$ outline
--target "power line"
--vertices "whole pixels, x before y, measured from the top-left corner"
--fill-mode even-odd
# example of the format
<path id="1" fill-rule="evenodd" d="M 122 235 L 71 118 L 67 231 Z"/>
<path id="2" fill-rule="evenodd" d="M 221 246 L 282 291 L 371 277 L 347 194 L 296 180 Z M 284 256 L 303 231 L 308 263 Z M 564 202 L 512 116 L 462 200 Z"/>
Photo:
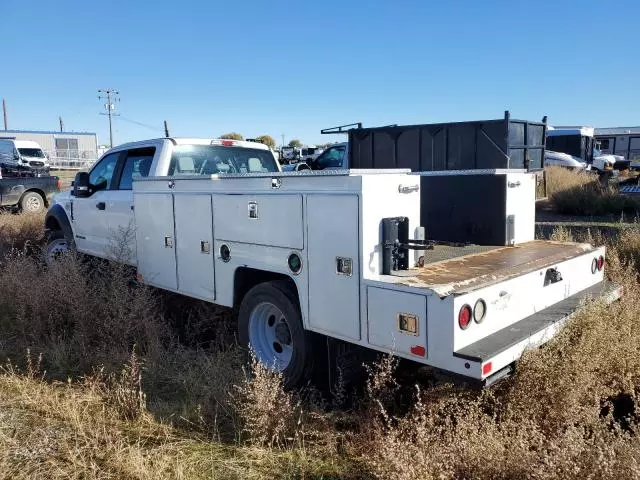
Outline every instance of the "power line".
<path id="1" fill-rule="evenodd" d="M 122 115 L 118 115 L 119 119 L 137 125 L 156 131 L 162 131 L 164 130 L 160 127 L 150 125 L 140 122 L 134 120 L 126 117 Z"/>
<path id="2" fill-rule="evenodd" d="M 118 116 L 112 111 L 115 110 L 115 102 L 120 100 L 118 96 L 119 92 L 113 89 L 108 88 L 106 89 L 98 89 L 99 94 L 105 94 L 103 95 L 98 95 L 98 99 L 103 100 L 107 100 L 104 106 L 108 113 L 101 113 L 101 115 L 108 115 L 109 121 L 110 149 L 113 147 L 112 116 Z"/>

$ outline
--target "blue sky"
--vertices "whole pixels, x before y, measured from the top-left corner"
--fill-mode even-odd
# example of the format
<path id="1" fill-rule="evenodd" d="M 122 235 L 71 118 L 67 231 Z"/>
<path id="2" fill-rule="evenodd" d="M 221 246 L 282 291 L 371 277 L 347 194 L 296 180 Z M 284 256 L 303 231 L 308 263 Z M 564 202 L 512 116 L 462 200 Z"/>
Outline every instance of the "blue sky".
<path id="1" fill-rule="evenodd" d="M 115 120 L 115 143 L 162 135 L 162 120 L 169 120 L 172 135 L 209 137 L 236 130 L 248 137 L 266 133 L 280 141 L 281 134 L 310 143 L 335 140 L 318 134 L 321 128 L 359 121 L 368 126 L 500 118 L 506 108 L 516 117 L 535 121 L 548 114 L 550 124 L 582 124 L 598 126 L 640 125 L 640 1 L 427 1 L 294 1 L 265 0 L 222 2 L 213 0 L 155 1 L 0 0 L 3 46 L 0 94 L 8 103 L 10 129 L 56 130 L 58 115 L 62 115 L 67 130 L 96 131 L 102 144 L 108 142 L 108 126 L 96 89 L 110 87 L 120 90 L 119 118 Z"/>

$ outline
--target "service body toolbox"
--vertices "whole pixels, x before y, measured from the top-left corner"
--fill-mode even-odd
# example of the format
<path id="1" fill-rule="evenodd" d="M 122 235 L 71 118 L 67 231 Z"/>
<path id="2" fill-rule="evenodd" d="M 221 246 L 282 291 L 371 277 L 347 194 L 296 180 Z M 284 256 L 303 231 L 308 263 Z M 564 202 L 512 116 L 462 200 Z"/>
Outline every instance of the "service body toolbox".
<path id="1" fill-rule="evenodd" d="M 137 178 L 133 185 L 139 274 L 146 283 L 225 306 L 237 306 L 250 296 L 242 286 L 248 279 L 282 279 L 291 282 L 303 329 L 409 359 L 486 383 L 502 376 L 528 347 L 548 341 L 585 297 L 605 295 L 610 301 L 619 295 L 617 288 L 605 283 L 603 273 L 605 249 L 577 243 L 537 241 L 533 238 L 534 178 L 524 171 L 418 175 L 402 170 L 348 170 L 342 171 L 223 174 L 209 176 Z M 255 341 L 258 358 L 289 373 L 292 363 L 301 361 L 301 348 L 291 344 L 296 328 L 287 321 L 277 325 L 269 342 Z M 265 333 L 283 309 L 269 310 L 269 301 L 251 303 L 249 329 L 265 321 Z M 477 219 L 473 205 L 489 201 L 481 192 L 496 191 L 491 217 Z"/>

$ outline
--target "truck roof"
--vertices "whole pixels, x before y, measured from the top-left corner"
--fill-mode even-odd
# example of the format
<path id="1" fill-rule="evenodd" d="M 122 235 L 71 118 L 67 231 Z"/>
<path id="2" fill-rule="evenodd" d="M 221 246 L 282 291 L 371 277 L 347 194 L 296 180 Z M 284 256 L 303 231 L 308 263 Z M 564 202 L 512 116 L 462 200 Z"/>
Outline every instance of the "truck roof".
<path id="1" fill-rule="evenodd" d="M 147 145 L 151 142 L 166 141 L 170 141 L 175 145 L 208 145 L 217 144 L 235 147 L 251 148 L 265 150 L 270 150 L 267 145 L 257 142 L 253 142 L 242 140 L 236 140 L 215 138 L 181 137 L 161 137 L 159 138 L 151 139 L 140 141 L 127 143 L 116 146 L 112 150 L 128 149 Z"/>
<path id="2" fill-rule="evenodd" d="M 595 135 L 635 135 L 640 134 L 640 126 L 633 127 L 619 127 L 595 128 Z"/>
<path id="3" fill-rule="evenodd" d="M 37 142 L 28 140 L 24 140 L 4 139 L 0 139 L 1 140 L 11 140 L 14 144 L 16 148 L 35 148 L 40 149 L 42 148 Z"/>
<path id="4" fill-rule="evenodd" d="M 581 135 L 579 136 L 594 137 L 594 127 L 584 126 L 559 126 L 555 127 L 549 126 L 547 128 L 547 136 Z"/>

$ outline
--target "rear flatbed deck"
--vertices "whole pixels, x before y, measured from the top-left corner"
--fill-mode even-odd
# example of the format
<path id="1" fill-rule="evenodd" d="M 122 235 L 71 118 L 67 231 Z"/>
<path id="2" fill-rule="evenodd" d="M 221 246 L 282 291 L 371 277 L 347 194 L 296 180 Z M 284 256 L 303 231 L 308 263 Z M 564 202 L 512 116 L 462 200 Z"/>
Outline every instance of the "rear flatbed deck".
<path id="1" fill-rule="evenodd" d="M 413 287 L 427 288 L 442 296 L 466 292 L 476 288 L 524 274 L 576 257 L 593 249 L 592 245 L 586 244 L 535 240 L 510 247 L 482 247 L 478 250 L 465 250 L 471 247 L 447 247 L 437 246 L 425 256 L 425 267 L 413 268 L 397 277 L 391 277 L 393 282 Z M 455 251 L 450 253 L 445 249 L 455 249 L 459 249 L 460 254 L 454 255 Z"/>

